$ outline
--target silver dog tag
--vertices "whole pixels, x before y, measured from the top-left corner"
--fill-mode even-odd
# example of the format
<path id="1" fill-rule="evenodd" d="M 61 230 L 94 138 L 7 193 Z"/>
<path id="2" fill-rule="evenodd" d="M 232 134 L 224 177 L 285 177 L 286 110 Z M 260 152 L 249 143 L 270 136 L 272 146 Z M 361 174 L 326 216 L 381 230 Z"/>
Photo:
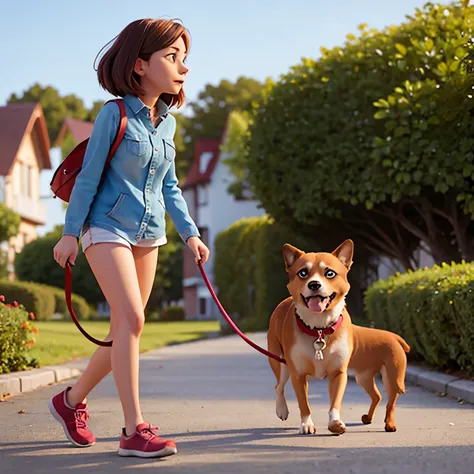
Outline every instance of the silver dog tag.
<path id="1" fill-rule="evenodd" d="M 325 339 L 320 336 L 315 342 L 314 340 L 313 346 L 315 350 L 315 358 L 318 360 L 323 360 L 323 352 L 322 352 L 325 348 L 326 347 L 326 343 Z"/>

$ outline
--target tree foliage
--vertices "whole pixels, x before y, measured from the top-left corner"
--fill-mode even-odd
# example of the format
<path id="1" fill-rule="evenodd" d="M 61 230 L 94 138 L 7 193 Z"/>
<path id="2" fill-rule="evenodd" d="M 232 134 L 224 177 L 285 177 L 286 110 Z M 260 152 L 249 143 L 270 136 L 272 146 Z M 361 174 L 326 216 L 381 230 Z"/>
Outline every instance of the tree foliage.
<path id="1" fill-rule="evenodd" d="M 474 247 L 471 239 L 474 204 L 472 193 L 473 159 L 472 82 L 461 64 L 467 52 L 467 38 L 473 36 L 474 9 L 465 1 L 446 6 L 428 3 L 402 24 L 379 31 L 360 25 L 360 36 L 348 35 L 344 46 L 321 50 L 323 56 L 317 60 L 304 58 L 276 83 L 267 83 L 262 105 L 254 110 L 245 157 L 255 193 L 272 216 L 295 225 L 304 224 L 313 228 L 339 225 L 352 235 L 361 237 L 373 251 L 401 260 L 407 268 L 413 265 L 413 250 L 421 240 L 437 261 L 474 257 Z"/>

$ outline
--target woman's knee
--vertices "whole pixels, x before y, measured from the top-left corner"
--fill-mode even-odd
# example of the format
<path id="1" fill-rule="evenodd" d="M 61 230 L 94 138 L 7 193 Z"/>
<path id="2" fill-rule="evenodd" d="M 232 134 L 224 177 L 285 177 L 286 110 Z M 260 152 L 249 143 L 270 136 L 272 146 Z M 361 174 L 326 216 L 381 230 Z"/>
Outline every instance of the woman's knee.
<path id="1" fill-rule="evenodd" d="M 126 327 L 132 334 L 136 336 L 140 336 L 143 330 L 144 326 L 145 318 L 143 309 L 139 309 L 130 311 L 126 314 L 122 315 L 121 324 L 119 324 L 119 328 Z"/>

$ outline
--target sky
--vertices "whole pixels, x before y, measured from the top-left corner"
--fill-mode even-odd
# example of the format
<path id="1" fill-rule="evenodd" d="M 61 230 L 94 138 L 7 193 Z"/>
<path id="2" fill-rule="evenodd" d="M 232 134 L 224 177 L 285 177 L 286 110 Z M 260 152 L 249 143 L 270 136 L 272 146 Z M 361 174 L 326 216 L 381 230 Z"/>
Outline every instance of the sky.
<path id="1" fill-rule="evenodd" d="M 304 57 L 319 58 L 321 47 L 329 48 L 343 44 L 348 33 L 358 34 L 357 26 L 363 22 L 376 29 L 403 22 L 406 15 L 423 6 L 426 0 L 341 0 L 337 1 L 317 0 L 186 0 L 167 2 L 152 0 L 85 0 L 71 2 L 62 0 L 0 0 L 0 106 L 5 105 L 11 93 L 20 94 L 36 82 L 55 87 L 61 95 L 74 94 L 83 99 L 86 106 L 90 107 L 94 100 L 107 100 L 112 97 L 99 86 L 93 64 L 97 53 L 131 21 L 141 18 L 179 18 L 191 33 L 191 47 L 187 62 L 189 69 L 185 86 L 187 100 L 194 100 L 207 83 L 217 85 L 223 78 L 234 82 L 240 75 L 263 81 L 268 77 L 276 80 Z M 48 211 L 48 223 L 37 231 L 41 235 L 63 221 L 64 215 L 60 200 L 44 198 Z M 50 196 L 49 186 L 52 171 L 43 171 L 41 179 L 41 196 Z M 51 155 L 54 169 L 59 163 L 59 152 L 53 149 Z M 180 111 L 189 112 L 185 105 Z"/>

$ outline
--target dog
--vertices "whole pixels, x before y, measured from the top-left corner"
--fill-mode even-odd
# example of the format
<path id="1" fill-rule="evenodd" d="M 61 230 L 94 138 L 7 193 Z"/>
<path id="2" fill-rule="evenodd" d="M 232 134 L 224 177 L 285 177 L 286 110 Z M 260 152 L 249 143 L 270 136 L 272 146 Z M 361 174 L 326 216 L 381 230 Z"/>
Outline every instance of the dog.
<path id="1" fill-rule="evenodd" d="M 269 362 L 276 379 L 276 414 L 282 420 L 287 420 L 289 412 L 285 396 L 285 386 L 290 376 L 297 399 L 301 417 L 300 434 L 314 434 L 316 430 L 308 401 L 308 377 L 328 378 L 330 404 L 328 428 L 331 433 L 339 435 L 346 431 L 346 427 L 340 416 L 342 402 L 347 382 L 349 368 L 355 371 L 357 383 L 367 392 L 371 399 L 371 404 L 367 414 L 362 415 L 362 423 L 371 424 L 375 411 L 382 398 L 375 382 L 375 375 L 380 372 L 388 397 L 385 419 L 385 431 L 390 432 L 396 431 L 394 412 L 398 395 L 405 393 L 406 354 L 410 351 L 409 345 L 397 334 L 387 331 L 353 325 L 344 300 L 350 289 L 347 276 L 353 262 L 354 244 L 349 238 L 331 253 L 306 253 L 289 244 L 283 245 L 283 257 L 289 280 L 287 287 L 291 296 L 279 304 L 271 315 L 267 337 L 268 349 L 272 354 L 280 355 L 286 359 L 287 366 L 269 357 Z"/>

